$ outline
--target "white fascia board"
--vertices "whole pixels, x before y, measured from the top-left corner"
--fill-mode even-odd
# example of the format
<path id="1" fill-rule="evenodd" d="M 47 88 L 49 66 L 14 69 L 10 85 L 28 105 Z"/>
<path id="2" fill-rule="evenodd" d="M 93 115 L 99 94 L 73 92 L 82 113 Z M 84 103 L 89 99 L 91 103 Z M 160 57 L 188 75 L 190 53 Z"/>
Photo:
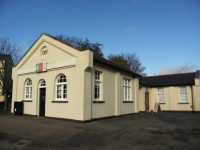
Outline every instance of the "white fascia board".
<path id="1" fill-rule="evenodd" d="M 47 71 L 50 69 L 60 68 L 61 67 L 74 66 L 76 63 L 76 59 L 72 59 L 70 60 L 62 61 L 54 63 L 49 64 L 47 61 Z M 22 74 L 31 73 L 35 72 L 36 68 L 37 67 L 30 67 L 32 68 L 21 69 L 20 68 L 17 72 L 18 75 Z"/>

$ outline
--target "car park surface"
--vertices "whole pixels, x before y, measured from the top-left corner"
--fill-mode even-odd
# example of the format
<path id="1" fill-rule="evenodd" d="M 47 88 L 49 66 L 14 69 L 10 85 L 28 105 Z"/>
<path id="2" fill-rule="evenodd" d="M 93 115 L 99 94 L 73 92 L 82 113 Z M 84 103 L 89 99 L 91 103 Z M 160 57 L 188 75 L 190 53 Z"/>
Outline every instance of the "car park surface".
<path id="1" fill-rule="evenodd" d="M 88 122 L 87 123 L 77 122 L 69 120 L 63 120 L 47 118 L 41 118 L 29 116 L 16 116 L 5 113 L 0 113 L 0 149 L 4 150 L 9 149 L 13 150 L 20 149 L 49 149 L 53 150 L 60 149 L 84 150 L 91 149 L 101 149 L 119 150 L 123 149 L 148 150 L 160 149 L 163 150 L 175 150 L 179 149 L 184 150 L 200 150 L 200 113 L 179 113 L 165 112 L 161 114 L 143 113 L 135 114 Z"/>

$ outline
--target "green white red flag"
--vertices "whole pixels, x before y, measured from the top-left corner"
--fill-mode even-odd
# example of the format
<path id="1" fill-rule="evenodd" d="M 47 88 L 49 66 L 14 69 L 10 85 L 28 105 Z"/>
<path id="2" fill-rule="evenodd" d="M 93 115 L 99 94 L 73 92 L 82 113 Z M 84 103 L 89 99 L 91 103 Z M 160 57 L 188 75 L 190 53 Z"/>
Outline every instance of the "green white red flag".
<path id="1" fill-rule="evenodd" d="M 41 62 L 43 63 L 36 64 L 36 72 L 38 73 L 47 71 L 47 63 L 45 62 Z"/>

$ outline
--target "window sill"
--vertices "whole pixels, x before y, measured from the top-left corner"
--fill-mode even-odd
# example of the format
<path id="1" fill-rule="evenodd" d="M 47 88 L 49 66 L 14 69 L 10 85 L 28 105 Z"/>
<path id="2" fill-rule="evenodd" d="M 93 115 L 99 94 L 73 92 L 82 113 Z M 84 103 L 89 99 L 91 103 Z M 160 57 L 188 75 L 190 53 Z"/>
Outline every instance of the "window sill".
<path id="1" fill-rule="evenodd" d="M 105 103 L 105 101 L 101 100 L 97 100 L 93 101 L 93 103 Z"/>
<path id="2" fill-rule="evenodd" d="M 68 101 L 50 101 L 53 103 L 68 103 Z"/>
<path id="3" fill-rule="evenodd" d="M 123 103 L 133 103 L 135 101 L 130 101 L 126 100 L 128 101 L 124 100 L 123 99 Z"/>
<path id="4" fill-rule="evenodd" d="M 32 102 L 32 100 L 23 100 L 23 102 Z"/>
<path id="5" fill-rule="evenodd" d="M 177 104 L 190 104 L 187 102 L 180 102 Z"/>
<path id="6" fill-rule="evenodd" d="M 163 102 L 161 103 L 157 102 L 160 104 L 167 104 Z"/>

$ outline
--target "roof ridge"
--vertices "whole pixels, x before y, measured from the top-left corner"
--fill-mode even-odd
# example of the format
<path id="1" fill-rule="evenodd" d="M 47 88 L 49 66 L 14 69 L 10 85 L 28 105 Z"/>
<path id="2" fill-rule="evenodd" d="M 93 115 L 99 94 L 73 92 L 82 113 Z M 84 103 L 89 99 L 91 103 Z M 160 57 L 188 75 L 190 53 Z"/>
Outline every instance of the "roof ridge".
<path id="1" fill-rule="evenodd" d="M 95 55 L 94 54 L 93 61 L 95 60 L 98 61 L 107 65 L 109 65 L 118 69 L 131 73 L 136 76 L 138 77 L 142 77 L 140 75 L 132 71 L 131 70 L 118 65 L 118 64 L 112 62 L 103 57 L 99 57 Z M 62 43 L 63 44 L 64 44 L 75 49 L 79 51 L 85 51 L 83 50 L 82 50 L 76 47 L 70 45 L 62 41 L 55 37 L 50 34 L 43 32 L 35 41 L 31 46 L 20 60 L 16 65 L 16 67 L 23 58 L 29 51 L 38 40 L 44 35 L 54 39 L 55 40 Z M 85 50 L 87 50 L 86 48 Z M 92 51 L 91 49 L 90 51 Z"/>
<path id="2" fill-rule="evenodd" d="M 103 57 L 99 57 L 95 55 L 94 54 L 94 58 L 93 59 L 98 61 L 102 61 L 108 65 L 112 65 L 112 67 L 115 67 L 121 70 L 129 72 L 135 75 L 136 76 L 140 77 L 140 75 L 135 72 L 134 72 L 127 68 L 125 68 L 115 63 L 114 63 L 111 61 Z M 80 51 L 85 51 L 83 50 L 82 50 L 77 47 L 72 46 L 66 43 L 51 35 L 47 33 L 42 33 L 42 35 L 45 35 L 50 37 L 66 45 L 76 49 Z M 86 48 L 85 50 L 87 50 Z"/>
<path id="3" fill-rule="evenodd" d="M 157 75 L 148 76 L 144 76 L 144 78 L 153 77 L 159 77 L 170 76 L 181 75 L 194 74 L 197 72 L 188 72 L 186 73 L 179 73 L 171 74 Z"/>
<path id="4" fill-rule="evenodd" d="M 116 68 L 126 72 L 128 72 L 138 77 L 140 77 L 142 76 L 137 73 L 133 71 L 132 71 L 129 69 L 119 65 L 103 57 L 99 57 L 94 55 L 94 58 L 93 59 L 100 62 L 105 63 L 107 65 L 109 65 L 113 67 L 114 68 Z"/>

